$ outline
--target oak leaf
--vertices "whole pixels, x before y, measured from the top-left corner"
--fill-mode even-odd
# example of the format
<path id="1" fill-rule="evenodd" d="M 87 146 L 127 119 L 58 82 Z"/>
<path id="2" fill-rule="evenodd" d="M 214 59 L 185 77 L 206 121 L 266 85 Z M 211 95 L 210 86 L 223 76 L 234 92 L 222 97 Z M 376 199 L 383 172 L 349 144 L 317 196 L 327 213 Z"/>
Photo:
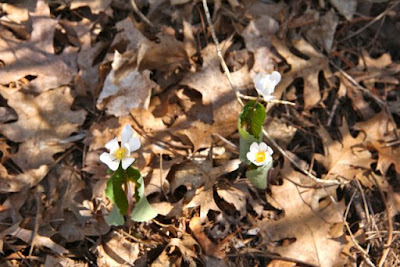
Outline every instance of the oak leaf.
<path id="1" fill-rule="evenodd" d="M 318 80 L 319 73 L 323 71 L 328 77 L 331 73 L 329 67 L 329 61 L 326 57 L 315 49 L 303 39 L 294 42 L 293 45 L 296 49 L 308 57 L 308 60 L 302 58 L 292 53 L 286 44 L 281 40 L 274 38 L 272 43 L 278 52 L 286 61 L 291 66 L 290 71 L 282 75 L 282 80 L 276 87 L 274 95 L 279 99 L 288 86 L 297 78 L 303 78 L 304 82 L 304 104 L 306 109 L 312 108 L 314 106 L 321 100 L 321 97 Z"/>
<path id="2" fill-rule="evenodd" d="M 353 138 L 349 131 L 347 123 L 345 119 L 343 119 L 343 124 L 340 128 L 340 132 L 343 140 L 340 142 L 332 139 L 326 129 L 321 127 L 317 130 L 319 135 L 321 136 L 324 148 L 324 155 L 320 154 L 315 154 L 315 159 L 323 164 L 328 172 L 325 176 L 325 179 L 343 178 L 349 181 L 353 179 L 357 175 L 364 174 L 367 176 L 371 169 L 371 165 L 374 161 L 370 152 L 363 145 L 365 137 L 364 134 L 358 134 L 356 138 Z"/>
<path id="3" fill-rule="evenodd" d="M 37 96 L 28 95 L 16 90 L 0 87 L 0 92 L 4 98 L 8 99 L 8 104 L 15 110 L 18 115 L 18 121 L 0 125 L 0 132 L 10 140 L 21 143 L 18 152 L 10 156 L 19 167 L 24 171 L 39 168 L 40 166 L 54 162 L 53 155 L 63 151 L 69 147 L 71 143 L 65 143 L 62 141 L 73 133 L 77 131 L 78 127 L 85 121 L 87 111 L 82 110 L 72 111 L 70 108 L 74 99 L 72 98 L 69 87 L 61 87 L 57 89 L 47 91 Z"/>
<path id="4" fill-rule="evenodd" d="M 29 75 L 37 78 L 29 82 L 29 87 L 38 93 L 70 83 L 77 70 L 76 61 L 76 48 L 71 48 L 65 49 L 60 55 L 56 55 L 53 47 L 54 35 L 54 31 L 57 24 L 57 20 L 50 17 L 50 12 L 48 4 L 44 1 L 38 0 L 35 12 L 31 13 L 32 25 L 33 30 L 30 39 L 27 41 L 20 40 L 12 36 L 3 36 L 0 39 L 0 60 L 6 65 L 1 69 L 0 80 L 0 84 L 7 84 L 11 82 L 16 81 Z"/>
<path id="5" fill-rule="evenodd" d="M 283 257 L 295 259 L 320 266 L 335 266 L 341 263 L 340 255 L 343 244 L 339 241 L 333 239 L 329 232 L 334 225 L 342 222 L 342 214 L 345 208 L 343 201 L 336 204 L 332 203 L 325 190 L 321 193 L 316 189 L 312 187 L 314 184 L 309 178 L 293 169 L 290 164 L 286 159 L 281 174 L 284 179 L 282 185 L 270 185 L 271 195 L 267 195 L 269 202 L 274 201 L 283 212 L 283 217 L 273 220 L 265 220 L 259 221 L 255 226 L 260 228 L 260 235 L 273 244 L 268 245 L 268 250 L 274 253 L 278 253 Z M 286 245 L 272 245 L 275 243 L 285 243 L 290 240 L 294 241 Z M 334 194 L 335 190 L 333 189 L 330 194 Z"/>
<path id="6" fill-rule="evenodd" d="M 396 127 L 388 114 L 383 110 L 368 120 L 364 122 L 360 122 L 355 125 L 355 128 L 364 132 L 366 136 L 366 142 L 374 148 L 378 153 L 377 168 L 384 176 L 391 164 L 393 164 L 397 172 L 400 173 L 400 148 L 397 146 L 388 146 L 386 145 L 388 141 L 392 141 L 397 139 L 395 133 Z"/>

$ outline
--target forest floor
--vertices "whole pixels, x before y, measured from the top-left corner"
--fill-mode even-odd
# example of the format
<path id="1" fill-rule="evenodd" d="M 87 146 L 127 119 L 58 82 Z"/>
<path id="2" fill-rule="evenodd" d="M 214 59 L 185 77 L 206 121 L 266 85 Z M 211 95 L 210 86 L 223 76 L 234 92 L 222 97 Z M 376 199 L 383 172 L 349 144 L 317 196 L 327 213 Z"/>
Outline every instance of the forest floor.
<path id="1" fill-rule="evenodd" d="M 109 0 L 89 1 L 45 0 L 29 1 L 17 0 L 0 2 L 0 266 L 335 266 L 400 266 L 400 52 L 400 1 L 371 0 L 269 1 L 248 0 L 208 1 L 209 15 L 205 12 L 205 1 L 181 0 L 159 1 Z M 133 165 L 143 174 L 146 197 L 159 216 L 147 222 L 135 222 L 129 219 L 122 226 L 110 226 L 105 220 L 113 205 L 104 193 L 108 179 L 107 166 L 98 160 L 107 142 L 120 134 L 125 125 L 131 125 L 142 146 L 132 154 L 136 159 Z M 272 169 L 268 172 L 268 189 L 258 189 L 245 177 L 249 166 L 239 161 L 238 119 L 242 104 L 257 96 L 253 81 L 255 74 L 277 71 L 283 76 L 273 94 L 276 100 L 266 103 L 265 142 L 274 149 Z M 222 57 L 218 57 L 214 32 Z"/>

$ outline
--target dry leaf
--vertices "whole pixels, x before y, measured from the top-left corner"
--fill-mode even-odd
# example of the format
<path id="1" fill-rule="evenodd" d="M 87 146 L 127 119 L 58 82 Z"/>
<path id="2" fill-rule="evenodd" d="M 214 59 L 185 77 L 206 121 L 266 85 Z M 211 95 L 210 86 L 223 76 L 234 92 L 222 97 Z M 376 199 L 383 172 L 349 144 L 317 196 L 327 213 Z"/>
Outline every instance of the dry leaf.
<path id="1" fill-rule="evenodd" d="M 349 21 L 351 21 L 355 12 L 356 12 L 357 6 L 357 1 L 355 0 L 329 0 L 334 7 Z"/>
<path id="2" fill-rule="evenodd" d="M 215 202 L 213 194 L 214 193 L 213 188 L 207 189 L 204 188 L 204 187 L 200 187 L 202 188 L 196 190 L 195 196 L 193 198 L 186 206 L 186 208 L 191 208 L 200 206 L 200 216 L 201 222 L 204 222 L 206 218 L 209 211 L 212 210 L 220 212 L 222 212 Z"/>
<path id="3" fill-rule="evenodd" d="M 100 266 L 119 266 L 128 264 L 132 266 L 139 257 L 139 243 L 132 242 L 114 231 L 111 231 L 103 240 L 101 246 L 98 247 L 100 252 L 98 257 L 97 262 Z"/>
<path id="4" fill-rule="evenodd" d="M 303 39 L 294 42 L 293 44 L 296 49 L 310 58 L 307 60 L 301 58 L 292 53 L 284 42 L 274 37 L 273 44 L 278 52 L 286 61 L 291 67 L 290 71 L 282 75 L 282 80 L 277 86 L 273 95 L 280 99 L 284 91 L 296 78 L 303 78 L 304 82 L 304 104 L 306 109 L 312 108 L 314 106 L 321 100 L 321 96 L 319 87 L 318 78 L 320 71 L 324 71 L 327 77 L 331 74 L 328 63 L 328 59 L 324 55 L 317 51 L 308 43 Z"/>
<path id="5" fill-rule="evenodd" d="M 212 143 L 211 134 L 218 134 L 225 137 L 231 134 L 237 130 L 237 120 L 240 109 L 240 106 L 235 97 L 234 92 L 230 86 L 228 80 L 219 68 L 220 64 L 213 44 L 210 44 L 202 50 L 203 62 L 202 69 L 194 73 L 187 73 L 180 84 L 188 86 L 201 93 L 203 106 L 191 114 L 194 118 L 187 120 L 186 115 L 179 116 L 170 130 L 174 134 L 180 134 L 188 137 L 193 144 L 195 152 L 200 148 L 208 147 Z M 246 68 L 242 68 L 238 71 L 231 73 L 233 82 L 237 88 L 243 88 L 252 83 L 249 76 L 249 70 Z M 229 47 L 231 42 L 224 42 L 220 47 Z M 211 118 L 204 119 L 203 113 L 208 114 L 212 114 Z"/>
<path id="6" fill-rule="evenodd" d="M 108 8 L 112 1 L 113 0 L 98 0 L 94 1 L 82 0 L 72 0 L 70 3 L 70 9 L 76 9 L 81 7 L 88 6 L 91 10 L 92 13 L 96 13 L 104 12 L 106 8 Z"/>
<path id="7" fill-rule="evenodd" d="M 269 73 L 274 70 L 274 64 L 272 56 L 274 54 L 270 51 L 271 43 L 271 39 L 274 34 L 278 31 L 279 27 L 278 23 L 272 18 L 268 16 L 264 15 L 256 19 L 251 21 L 246 27 L 241 34 L 245 40 L 247 50 L 252 52 L 254 55 L 254 64 L 251 71 L 253 76 L 254 75 L 259 72 L 264 72 Z"/>
<path id="8" fill-rule="evenodd" d="M 31 169 L 24 172 L 20 174 L 14 175 L 9 174 L 4 166 L 0 164 L 0 192 L 4 193 L 11 192 L 18 192 L 24 188 L 28 187 L 28 188 L 32 187 L 36 185 L 45 177 L 49 170 L 49 168 L 47 165 L 43 165 L 36 169 Z"/>
<path id="9" fill-rule="evenodd" d="M 323 164 L 328 171 L 324 179 L 329 179 L 342 178 L 351 181 L 356 175 L 361 174 L 366 177 L 367 177 L 371 169 L 371 165 L 374 161 L 370 152 L 364 146 L 365 135 L 361 133 L 355 138 L 350 134 L 346 119 L 343 119 L 343 124 L 340 128 L 340 131 L 342 138 L 341 142 L 333 140 L 332 139 L 327 131 L 322 127 L 318 129 L 318 134 L 321 136 L 324 147 L 324 155 L 319 154 L 315 154 L 315 159 Z"/>
<path id="10" fill-rule="evenodd" d="M 291 258 L 324 267 L 340 265 L 342 261 L 340 255 L 343 245 L 340 241 L 332 239 L 329 233 L 330 229 L 334 224 L 342 222 L 342 214 L 345 208 L 343 201 L 336 204 L 332 203 L 329 197 L 324 196 L 328 201 L 323 201 L 323 197 L 321 198 L 312 187 L 313 183 L 309 178 L 302 174 L 293 170 L 288 160 L 286 160 L 280 174 L 285 178 L 282 185 L 273 185 L 270 187 L 271 193 L 270 197 L 279 205 L 283 212 L 283 217 L 276 220 L 268 220 L 258 221 L 256 226 L 261 229 L 260 234 L 269 241 L 284 245 L 267 245 L 270 252 L 277 253 L 286 258 Z M 303 185 L 307 187 L 298 186 L 294 183 Z M 289 244 L 284 244 L 289 240 Z"/>
<path id="11" fill-rule="evenodd" d="M 22 142 L 17 153 L 10 156 L 18 165 L 23 170 L 35 169 L 44 164 L 49 164 L 54 162 L 53 155 L 68 148 L 71 144 L 64 144 L 59 141 L 67 137 L 74 132 L 76 132 L 79 126 L 84 122 L 86 115 L 86 110 L 73 111 L 70 109 L 73 99 L 70 92 L 70 88 L 63 87 L 45 92 L 35 97 L 31 95 L 26 95 L 19 91 L 8 89 L 0 86 L 0 92 L 4 98 L 8 99 L 8 104 L 15 110 L 18 115 L 18 121 L 0 125 L 0 132 L 9 139 L 15 142 Z"/>
<path id="12" fill-rule="evenodd" d="M 0 38 L 0 59 L 5 65 L 2 69 L 0 76 L 0 84 L 7 84 L 11 82 L 16 81 L 29 75 L 38 77 L 29 82 L 29 87 L 36 92 L 43 92 L 51 88 L 56 88 L 62 85 L 69 84 L 76 72 L 76 49 L 71 47 L 65 50 L 59 55 L 55 55 L 53 47 L 54 31 L 57 21 L 51 18 L 48 4 L 44 0 L 39 0 L 36 7 L 36 11 L 30 14 L 33 29 L 31 37 L 28 41 L 23 41 L 11 36 Z"/>
<path id="13" fill-rule="evenodd" d="M 355 125 L 355 129 L 362 130 L 366 135 L 366 141 L 370 143 L 378 153 L 378 157 L 377 168 L 384 176 L 392 163 L 399 174 L 400 172 L 400 148 L 397 146 L 386 146 L 387 141 L 391 141 L 396 139 L 396 135 L 394 134 L 396 127 L 393 123 L 389 115 L 385 111 L 381 111 L 369 120 L 364 122 L 360 122 Z"/>
<path id="14" fill-rule="evenodd" d="M 31 243 L 31 239 L 33 235 L 33 231 L 19 227 L 18 224 L 15 224 L 12 226 L 0 233 L 0 239 L 4 240 L 5 236 L 10 236 L 15 237 L 25 242 L 26 243 Z M 34 244 L 36 245 L 34 246 L 45 247 L 60 255 L 66 254 L 70 252 L 69 251 L 60 245 L 59 245 L 53 241 L 48 237 L 39 235 L 37 232 L 35 235 Z"/>
<path id="15" fill-rule="evenodd" d="M 128 51 L 121 55 L 117 50 L 114 55 L 114 60 L 112 64 L 112 69 L 106 79 L 101 93 L 97 101 L 97 106 L 100 110 L 106 108 L 107 113 L 118 117 L 129 114 L 129 110 L 133 108 L 140 108 L 147 109 L 149 104 L 151 93 L 157 86 L 150 78 L 150 71 L 146 70 L 139 72 L 137 68 L 136 62 L 135 52 L 131 51 Z"/>
<path id="16" fill-rule="evenodd" d="M 190 228 L 197 241 L 198 241 L 205 255 L 212 256 L 223 259 L 225 258 L 225 254 L 223 251 L 219 250 L 217 245 L 213 243 L 212 242 L 203 231 L 203 227 L 201 224 L 201 220 L 199 217 L 195 216 L 190 220 L 189 225 Z"/>
<path id="17" fill-rule="evenodd" d="M 318 23 L 312 24 L 306 32 L 306 36 L 309 41 L 314 43 L 321 47 L 326 51 L 329 52 L 331 51 L 337 26 L 339 22 L 339 18 L 336 14 L 335 10 L 332 9 L 319 18 Z"/>
<path id="18" fill-rule="evenodd" d="M 182 239 L 176 238 L 172 238 L 162 252 L 157 258 L 150 266 L 154 267 L 175 266 L 181 266 L 183 260 L 190 266 L 196 266 L 195 260 L 198 256 L 195 250 L 199 251 L 200 249 L 199 245 L 193 237 L 186 233 L 183 233 Z M 174 256 L 177 250 L 181 253 L 177 254 L 181 256 L 178 257 Z M 171 254 L 171 257 L 168 256 Z"/>

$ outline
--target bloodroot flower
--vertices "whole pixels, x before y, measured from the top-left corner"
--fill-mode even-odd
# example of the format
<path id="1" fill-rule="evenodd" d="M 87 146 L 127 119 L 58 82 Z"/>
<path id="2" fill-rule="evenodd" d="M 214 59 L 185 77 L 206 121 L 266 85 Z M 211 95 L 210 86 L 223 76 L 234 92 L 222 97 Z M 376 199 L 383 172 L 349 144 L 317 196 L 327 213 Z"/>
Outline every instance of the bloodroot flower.
<path id="1" fill-rule="evenodd" d="M 265 101 L 268 101 L 274 98 L 272 95 L 275 89 L 276 85 L 280 82 L 281 78 L 281 74 L 277 71 L 273 71 L 271 74 L 257 73 L 253 79 L 254 85 L 259 95 L 263 97 Z"/>
<path id="2" fill-rule="evenodd" d="M 140 148 L 141 144 L 139 138 L 133 136 L 133 130 L 130 125 L 126 125 L 122 130 L 121 141 L 121 146 L 119 145 L 117 137 L 107 142 L 105 146 L 111 153 L 105 153 L 107 152 L 102 153 L 99 160 L 106 164 L 111 170 L 115 171 L 119 168 L 120 161 L 124 170 L 125 170 L 136 160 L 132 157 L 130 157 L 130 153 Z"/>
<path id="3" fill-rule="evenodd" d="M 272 158 L 273 150 L 263 142 L 259 144 L 255 142 L 254 141 L 250 147 L 250 151 L 247 154 L 247 156 L 248 160 L 252 162 L 254 165 L 259 166 L 265 166 L 269 164 L 272 164 Z"/>

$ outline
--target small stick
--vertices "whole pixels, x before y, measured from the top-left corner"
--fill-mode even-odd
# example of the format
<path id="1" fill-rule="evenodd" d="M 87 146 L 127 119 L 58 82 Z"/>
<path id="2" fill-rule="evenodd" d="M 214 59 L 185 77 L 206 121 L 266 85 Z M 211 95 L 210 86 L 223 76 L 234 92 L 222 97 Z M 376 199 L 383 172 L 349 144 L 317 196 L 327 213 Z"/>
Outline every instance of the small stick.
<path id="1" fill-rule="evenodd" d="M 368 265 L 371 266 L 375 267 L 375 266 L 372 262 L 369 257 L 369 254 L 359 245 L 352 232 L 346 220 L 348 213 L 350 209 L 351 204 L 353 201 L 355 194 L 356 193 L 353 193 L 347 206 L 346 211 L 343 218 L 343 222 L 346 228 L 349 233 L 351 239 L 356 248 L 360 251 L 363 256 L 363 257 Z"/>
<path id="2" fill-rule="evenodd" d="M 149 26 L 154 29 L 156 29 L 156 28 L 147 18 L 138 8 L 136 4 L 135 0 L 131 0 L 130 2 L 134 12 L 139 16 L 141 20 L 147 24 Z"/>
<path id="3" fill-rule="evenodd" d="M 241 95 L 237 88 L 234 86 L 232 80 L 228 66 L 226 64 L 221 51 L 219 47 L 219 42 L 216 35 L 211 19 L 209 10 L 207 5 L 207 1 L 203 0 L 202 3 L 203 3 L 203 7 L 205 12 L 207 21 L 210 27 L 211 34 L 215 45 L 216 47 L 217 56 L 219 57 L 221 64 L 228 79 L 229 83 L 231 87 L 234 91 L 237 99 L 241 106 L 245 106 L 244 105 L 240 97 Z"/>
<path id="4" fill-rule="evenodd" d="M 284 100 L 273 99 L 268 101 L 260 100 L 262 101 L 268 103 L 274 103 L 287 105 L 296 106 L 296 104 L 292 102 Z M 261 99 L 259 97 L 249 96 L 245 96 L 247 95 L 239 94 L 240 98 L 247 100 L 259 100 Z"/>
<path id="5" fill-rule="evenodd" d="M 267 140 L 274 145 L 281 154 L 285 157 L 297 168 L 304 174 L 311 179 L 318 183 L 326 185 L 339 185 L 343 184 L 342 182 L 335 180 L 325 180 L 318 178 L 312 174 L 308 171 L 301 168 L 296 161 L 291 158 L 269 135 L 266 131 L 267 130 L 263 129 L 263 133 Z"/>
<path id="6" fill-rule="evenodd" d="M 347 40 L 359 34 L 366 29 L 376 22 L 380 20 L 382 18 L 387 15 L 387 13 L 395 7 L 400 3 L 399 1 L 396 1 L 393 5 L 388 8 L 383 12 L 376 17 L 365 25 L 365 26 L 361 28 L 352 34 L 340 40 L 340 42 Z"/>

